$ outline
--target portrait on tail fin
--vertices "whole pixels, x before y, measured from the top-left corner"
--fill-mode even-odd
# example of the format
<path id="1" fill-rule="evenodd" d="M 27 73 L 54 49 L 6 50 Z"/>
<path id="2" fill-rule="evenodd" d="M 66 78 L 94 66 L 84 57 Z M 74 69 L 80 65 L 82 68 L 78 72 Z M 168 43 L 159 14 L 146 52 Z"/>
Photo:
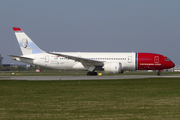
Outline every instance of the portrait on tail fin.
<path id="1" fill-rule="evenodd" d="M 19 45 L 22 47 L 20 47 L 22 52 L 24 53 L 22 54 L 32 54 L 33 52 L 31 51 L 35 48 L 28 47 L 28 40 L 24 38 L 23 38 L 21 42 L 22 45 Z"/>

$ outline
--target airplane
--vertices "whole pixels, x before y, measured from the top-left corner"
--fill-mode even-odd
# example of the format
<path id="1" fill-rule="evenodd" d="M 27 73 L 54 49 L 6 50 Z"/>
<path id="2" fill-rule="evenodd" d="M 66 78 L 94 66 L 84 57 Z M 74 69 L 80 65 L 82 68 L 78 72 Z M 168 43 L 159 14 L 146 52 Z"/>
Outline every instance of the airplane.
<path id="1" fill-rule="evenodd" d="M 175 65 L 169 58 L 163 55 L 158 54 L 154 53 L 150 53 L 128 52 L 46 52 L 42 50 L 27 36 L 23 30 L 18 27 L 13 27 L 14 32 L 20 47 L 21 51 L 23 55 L 9 55 L 14 60 L 34 65 L 56 69 L 83 70 L 88 70 L 87 75 L 89 76 L 93 75 L 97 75 L 97 70 L 104 70 L 105 72 L 114 73 L 123 73 L 124 71 L 131 70 L 158 70 L 157 75 L 161 75 L 161 72 L 165 69 L 169 69 L 174 67 Z"/>

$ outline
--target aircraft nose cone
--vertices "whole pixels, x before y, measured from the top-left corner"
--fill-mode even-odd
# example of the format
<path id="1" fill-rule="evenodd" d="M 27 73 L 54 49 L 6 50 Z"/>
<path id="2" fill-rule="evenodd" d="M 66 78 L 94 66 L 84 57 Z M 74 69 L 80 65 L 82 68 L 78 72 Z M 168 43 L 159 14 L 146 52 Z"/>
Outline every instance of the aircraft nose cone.
<path id="1" fill-rule="evenodd" d="M 172 68 L 176 66 L 175 65 L 172 61 L 171 66 Z"/>

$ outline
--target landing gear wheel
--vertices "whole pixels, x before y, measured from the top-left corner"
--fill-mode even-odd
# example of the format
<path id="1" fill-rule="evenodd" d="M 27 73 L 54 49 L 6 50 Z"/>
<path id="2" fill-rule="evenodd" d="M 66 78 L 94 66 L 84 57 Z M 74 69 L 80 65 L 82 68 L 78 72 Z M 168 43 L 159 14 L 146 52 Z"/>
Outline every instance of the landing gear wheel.
<path id="1" fill-rule="evenodd" d="M 93 72 L 93 73 L 96 77 L 97 73 L 97 72 Z"/>
<path id="2" fill-rule="evenodd" d="M 88 71 L 87 76 L 96 76 L 97 74 L 97 72 L 89 72 Z"/>
<path id="3" fill-rule="evenodd" d="M 87 76 L 90 76 L 91 74 L 91 72 L 89 72 L 88 71 Z"/>
<path id="4" fill-rule="evenodd" d="M 162 75 L 161 72 L 158 72 L 157 75 L 160 76 Z"/>

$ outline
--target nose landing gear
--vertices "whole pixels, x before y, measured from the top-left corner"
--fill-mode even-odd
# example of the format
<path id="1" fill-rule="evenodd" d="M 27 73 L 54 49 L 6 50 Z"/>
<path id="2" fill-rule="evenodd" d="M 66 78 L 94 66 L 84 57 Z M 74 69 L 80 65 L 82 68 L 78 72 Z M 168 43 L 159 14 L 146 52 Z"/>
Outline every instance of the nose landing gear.
<path id="1" fill-rule="evenodd" d="M 163 74 L 161 72 L 164 70 L 158 70 L 158 71 L 157 75 L 160 76 Z"/>

